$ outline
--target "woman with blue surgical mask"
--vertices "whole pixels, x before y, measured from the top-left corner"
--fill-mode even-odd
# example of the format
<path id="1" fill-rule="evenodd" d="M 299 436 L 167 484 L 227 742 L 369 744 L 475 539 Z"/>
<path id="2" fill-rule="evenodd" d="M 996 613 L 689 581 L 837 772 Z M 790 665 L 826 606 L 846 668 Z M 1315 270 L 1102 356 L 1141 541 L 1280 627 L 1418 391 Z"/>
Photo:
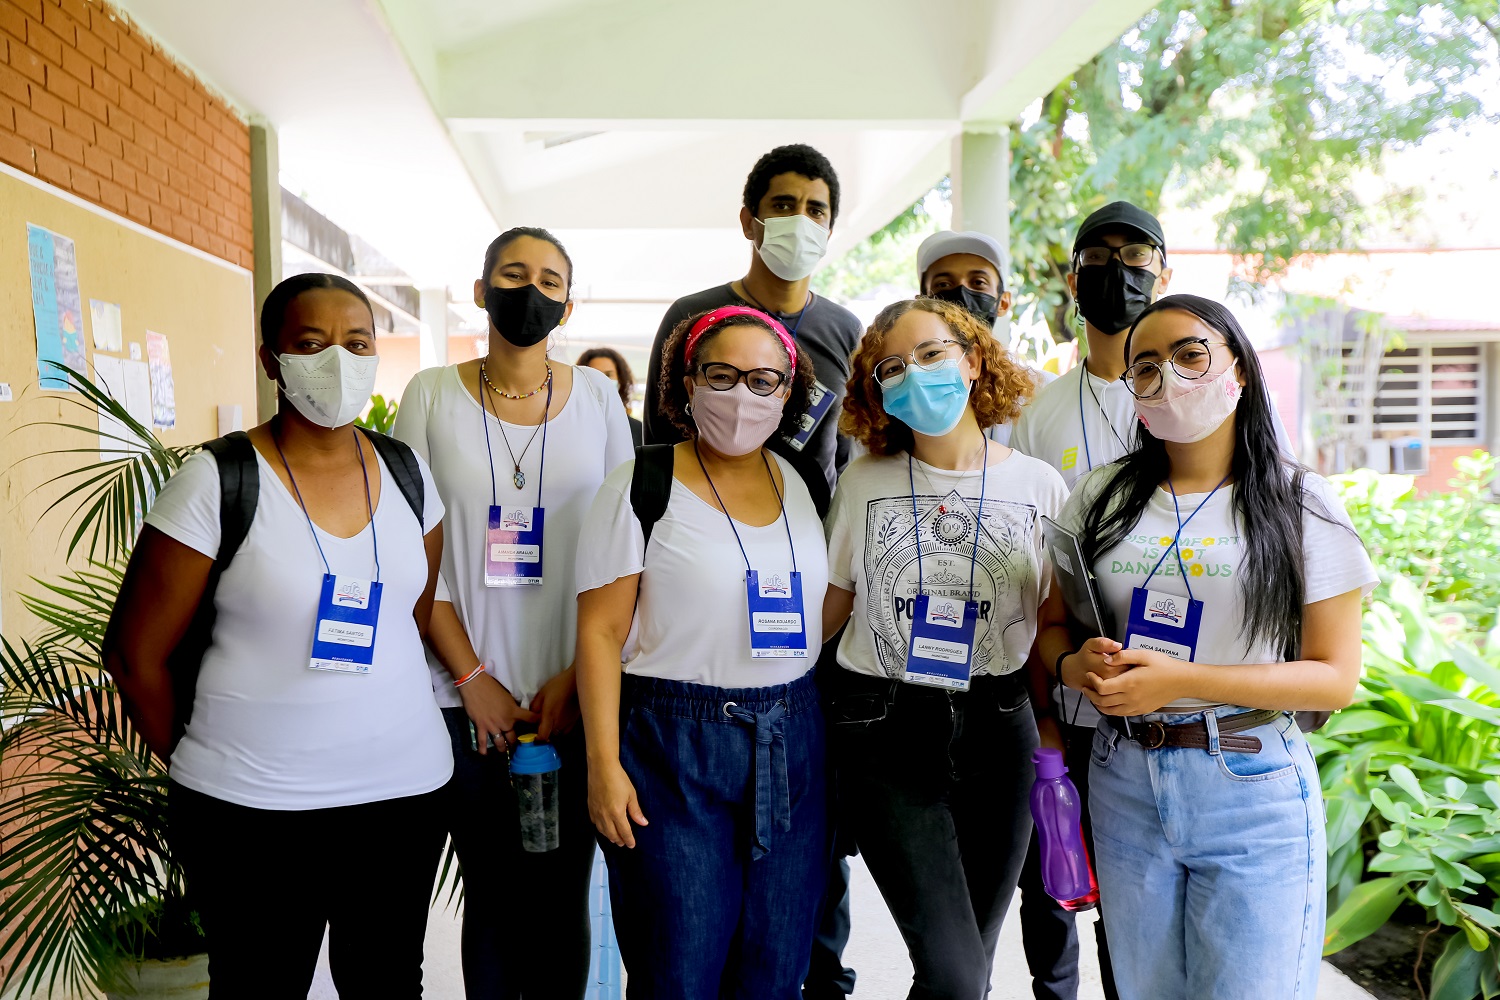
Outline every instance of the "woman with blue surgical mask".
<path id="1" fill-rule="evenodd" d="M 365 294 L 345 278 L 312 272 L 287 279 L 270 291 L 261 313 L 261 366 L 279 386 L 278 414 L 261 426 L 211 442 L 184 462 L 155 498 L 131 557 L 103 645 L 103 658 L 145 743 L 170 766 L 169 841 L 206 935 L 216 999 L 306 996 L 327 931 L 333 980 L 341 996 L 420 997 L 425 924 L 443 839 L 438 798 L 454 767 L 442 719 L 431 697 L 421 638 L 429 623 L 443 541 L 443 505 L 424 462 L 403 444 L 352 424 L 369 401 L 378 362 L 374 318 Z"/>
<path id="2" fill-rule="evenodd" d="M 986 994 L 997 938 L 1027 851 L 1032 822 L 1027 804 L 1038 740 L 1061 747 L 1049 711 L 1047 675 L 1032 656 L 1039 609 L 1052 573 L 1043 552 L 1040 517 L 1059 515 L 1068 494 L 1057 471 L 986 438 L 981 429 L 1014 418 L 1034 386 L 1029 372 L 1009 356 L 987 325 L 956 303 L 917 298 L 889 306 L 877 316 L 856 352 L 840 427 L 869 451 L 841 476 L 827 524 L 830 584 L 823 617 L 826 637 L 848 622 L 836 656 L 841 668 L 830 682 L 830 743 L 840 775 L 841 823 L 847 824 L 907 943 L 914 971 L 911 997 L 977 1000 Z"/>

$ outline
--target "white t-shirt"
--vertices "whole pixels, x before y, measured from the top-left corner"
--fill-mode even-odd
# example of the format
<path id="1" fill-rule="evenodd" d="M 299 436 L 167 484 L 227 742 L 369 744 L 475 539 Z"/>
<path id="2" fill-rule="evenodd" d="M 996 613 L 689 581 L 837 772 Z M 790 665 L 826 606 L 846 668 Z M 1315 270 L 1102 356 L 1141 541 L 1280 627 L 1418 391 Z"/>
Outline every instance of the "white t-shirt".
<path id="1" fill-rule="evenodd" d="M 1233 506 L 1234 484 L 1212 494 L 1178 495 L 1175 508 L 1171 492 L 1157 488 L 1136 526 L 1120 544 L 1100 555 L 1093 564 L 1102 600 L 1114 615 L 1119 638 L 1123 637 L 1135 588 L 1143 586 L 1159 558 L 1162 564 L 1150 579 L 1150 590 L 1203 601 L 1203 608 L 1194 662 L 1227 665 L 1281 662 L 1281 651 L 1262 641 L 1248 651 L 1240 630 L 1245 616 L 1238 574 L 1244 557 L 1242 531 Z M 1312 604 L 1356 589 L 1367 595 L 1379 579 L 1337 493 L 1323 477 L 1309 473 L 1304 480 L 1303 562 L 1306 584 L 1305 603 Z M 1081 533 L 1087 508 L 1118 471 L 1102 468 L 1080 480 L 1058 523 Z M 1178 531 L 1177 508 L 1187 523 L 1179 545 L 1188 576 L 1184 579 L 1175 554 L 1163 556 Z M 1172 711 L 1191 711 L 1217 704 L 1196 699 L 1181 699 L 1166 707 Z"/>
<path id="2" fill-rule="evenodd" d="M 811 670 L 821 646 L 822 610 L 828 579 L 827 558 L 821 523 L 803 481 L 785 459 L 774 455 L 784 478 L 786 518 L 758 528 L 735 521 L 733 531 L 727 516 L 674 478 L 666 512 L 654 527 L 648 550 L 629 498 L 634 461 L 627 462 L 608 475 L 585 521 L 578 549 L 577 589 L 580 594 L 633 574 L 641 573 L 634 622 L 623 653 L 626 673 L 728 688 L 752 688 L 787 684 Z M 803 619 L 808 641 L 807 658 L 751 658 L 745 558 L 765 582 L 772 574 L 788 575 L 793 567 L 788 528 L 802 582 Z M 745 549 L 743 557 L 734 530 Z"/>
<path id="3" fill-rule="evenodd" d="M 946 596 L 962 601 L 969 598 L 971 563 L 979 607 L 971 674 L 1002 675 L 1022 669 L 1035 637 L 1039 602 L 1045 597 L 1051 574 L 1042 543 L 1040 515 L 1056 517 L 1068 497 L 1060 475 L 1044 463 L 1015 452 L 984 471 L 944 471 L 914 460 L 909 477 L 907 455 L 860 458 L 841 476 L 827 524 L 830 583 L 855 593 L 852 618 L 838 649 L 838 663 L 856 673 L 902 679 L 910 640 L 912 611 L 918 591 L 918 543 L 920 539 L 922 588 L 929 596 Z M 913 534 L 912 481 L 915 480 L 918 535 Z M 981 479 L 984 484 L 983 509 L 980 513 Z M 976 517 L 979 521 L 976 563 Z"/>
<path id="4" fill-rule="evenodd" d="M 172 778 L 187 787 L 235 804 L 264 809 L 297 810 L 343 806 L 425 793 L 443 785 L 452 773 L 452 753 L 448 733 L 432 697 L 413 609 L 429 578 L 424 536 L 443 519 L 444 507 L 424 462 L 425 512 L 421 526 L 383 461 L 379 462 L 380 494 L 373 525 L 378 543 L 382 593 L 371 669 L 363 675 L 313 670 L 309 664 L 325 567 L 303 511 L 263 456 L 258 453 L 259 489 L 257 508 L 246 538 L 220 580 L 215 595 L 216 620 L 211 644 L 202 660 L 191 721 L 169 764 Z M 214 457 L 203 451 L 189 459 L 166 484 L 146 517 L 146 524 L 206 556 L 216 557 L 220 545 L 220 482 Z M 369 580 L 375 567 L 370 525 L 346 540 L 317 530 L 331 572 Z"/>
<path id="5" fill-rule="evenodd" d="M 504 423 L 485 410 L 461 382 L 457 366 L 423 370 L 410 382 L 398 410 L 395 434 L 431 463 L 433 475 L 447 510 L 440 599 L 451 601 L 479 658 L 522 706 L 527 706 L 545 682 L 572 664 L 576 638 L 575 560 L 580 525 L 607 473 L 634 454 L 629 425 L 614 383 L 592 368 L 573 368 L 573 387 L 565 406 L 547 423 L 544 470 L 541 432 L 535 427 Z M 539 481 L 545 513 L 543 525 L 543 584 L 494 588 L 485 586 L 485 545 L 492 494 L 503 504 L 536 505 Z M 429 649 L 428 656 L 435 696 L 442 707 L 462 706 L 451 676 Z M 512 481 L 514 467 L 501 434 L 519 456 L 526 484 L 519 492 Z M 487 421 L 493 467 L 485 457 Z"/>
<path id="6" fill-rule="evenodd" d="M 1011 445 L 1015 422 L 1007 421 L 995 424 L 986 429 L 984 433 L 991 440 L 1000 444 Z M 1027 366 L 1027 370 L 1031 373 L 1035 381 L 1037 393 L 1060 376 L 1046 370 Z"/>

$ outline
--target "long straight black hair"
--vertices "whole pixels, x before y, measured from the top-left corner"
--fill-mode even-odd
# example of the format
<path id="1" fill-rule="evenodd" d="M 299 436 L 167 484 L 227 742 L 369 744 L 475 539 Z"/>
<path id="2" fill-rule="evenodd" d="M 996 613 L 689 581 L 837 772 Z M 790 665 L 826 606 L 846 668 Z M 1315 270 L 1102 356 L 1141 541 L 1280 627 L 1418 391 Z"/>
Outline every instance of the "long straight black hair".
<path id="1" fill-rule="evenodd" d="M 1259 642 L 1270 642 L 1287 661 L 1299 657 L 1306 588 L 1302 546 L 1304 500 L 1292 482 L 1299 466 L 1281 453 L 1263 372 L 1253 346 L 1232 313 L 1221 304 L 1196 295 L 1178 294 L 1165 297 L 1145 309 L 1126 335 L 1125 354 L 1129 359 L 1131 342 L 1141 322 L 1155 313 L 1174 310 L 1190 313 L 1223 336 L 1243 375 L 1244 387 L 1235 412 L 1235 443 L 1231 466 L 1234 514 L 1244 542 L 1239 584 L 1245 616 L 1239 631 L 1249 652 Z M 1082 545 L 1090 563 L 1121 542 L 1135 527 L 1156 489 L 1170 477 L 1170 461 L 1164 443 L 1138 424 L 1138 448 L 1111 465 L 1112 475 L 1085 512 Z M 1332 517 L 1312 511 L 1326 521 Z"/>

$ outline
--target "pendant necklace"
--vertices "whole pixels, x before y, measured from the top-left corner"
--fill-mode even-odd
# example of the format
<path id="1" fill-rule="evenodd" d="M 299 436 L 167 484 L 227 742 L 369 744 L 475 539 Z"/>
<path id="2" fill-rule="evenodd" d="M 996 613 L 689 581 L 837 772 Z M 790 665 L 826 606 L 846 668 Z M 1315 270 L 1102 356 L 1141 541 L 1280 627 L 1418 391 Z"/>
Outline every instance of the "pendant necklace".
<path id="1" fill-rule="evenodd" d="M 526 476 L 519 465 L 550 415 L 544 411 L 542 419 L 527 442 L 518 458 L 509 444 L 503 421 L 499 420 L 498 409 L 496 417 L 502 439 L 513 464 L 513 484 L 518 491 L 523 490 L 526 483 Z M 487 376 L 485 361 L 481 358 L 480 371 L 481 379 L 488 389 L 505 398 L 516 400 L 528 398 L 551 386 L 552 370 L 549 363 L 547 367 L 547 374 L 542 384 L 530 392 L 518 395 L 507 393 L 495 386 Z M 551 394 L 549 390 L 548 397 L 549 410 Z"/>

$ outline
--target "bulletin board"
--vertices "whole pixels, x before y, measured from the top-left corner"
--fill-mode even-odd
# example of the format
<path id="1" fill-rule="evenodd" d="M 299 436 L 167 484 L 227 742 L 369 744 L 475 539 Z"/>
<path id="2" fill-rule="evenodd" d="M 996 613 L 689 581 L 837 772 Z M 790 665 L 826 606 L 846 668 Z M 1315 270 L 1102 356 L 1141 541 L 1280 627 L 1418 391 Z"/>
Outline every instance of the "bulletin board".
<path id="1" fill-rule="evenodd" d="M 12 401 L 0 401 L 0 632 L 13 641 L 31 635 L 36 624 L 23 611 L 20 592 L 37 593 L 32 577 L 52 577 L 66 569 L 67 518 L 63 507 L 42 516 L 59 491 L 42 485 L 61 472 L 90 463 L 90 455 L 32 457 L 54 449 L 88 446 L 84 435 L 27 425 L 56 420 L 97 427 L 97 415 L 63 400 L 82 398 L 76 393 L 52 391 L 40 386 L 28 224 L 72 240 L 83 321 L 79 337 L 92 371 L 97 356 L 131 359 L 131 344 L 139 345 L 140 360 L 148 360 L 148 330 L 159 351 L 164 336 L 171 363 L 176 426 L 155 431 L 168 444 L 193 444 L 218 436 L 218 406 L 238 403 L 248 426 L 256 421 L 254 302 L 251 272 L 166 237 L 0 164 L 0 387 L 9 385 Z M 119 305 L 120 350 L 95 351 L 90 300 Z"/>

